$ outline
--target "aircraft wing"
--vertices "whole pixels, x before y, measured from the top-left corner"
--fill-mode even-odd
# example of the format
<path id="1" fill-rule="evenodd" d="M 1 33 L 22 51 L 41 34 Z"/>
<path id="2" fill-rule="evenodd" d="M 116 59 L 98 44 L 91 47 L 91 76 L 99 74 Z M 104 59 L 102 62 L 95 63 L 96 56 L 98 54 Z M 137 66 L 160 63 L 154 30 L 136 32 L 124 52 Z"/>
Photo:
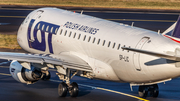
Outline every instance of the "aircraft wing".
<path id="1" fill-rule="evenodd" d="M 12 60 L 16 60 L 22 62 L 27 62 L 43 64 L 45 63 L 48 64 L 64 66 L 68 68 L 73 69 L 87 71 L 92 71 L 92 68 L 88 65 L 89 64 L 80 58 L 76 56 L 69 53 L 62 53 L 57 56 L 50 55 L 36 54 L 19 53 L 5 52 L 0 52 L 0 58 L 3 59 Z"/>
<path id="2" fill-rule="evenodd" d="M 155 52 L 144 50 L 132 48 L 126 47 L 122 47 L 123 51 L 124 50 L 132 51 L 145 54 L 149 55 L 163 58 L 176 61 L 180 61 L 180 55 L 177 54 L 180 53 L 180 49 L 177 48 L 174 53 L 176 55 L 166 54 Z"/>

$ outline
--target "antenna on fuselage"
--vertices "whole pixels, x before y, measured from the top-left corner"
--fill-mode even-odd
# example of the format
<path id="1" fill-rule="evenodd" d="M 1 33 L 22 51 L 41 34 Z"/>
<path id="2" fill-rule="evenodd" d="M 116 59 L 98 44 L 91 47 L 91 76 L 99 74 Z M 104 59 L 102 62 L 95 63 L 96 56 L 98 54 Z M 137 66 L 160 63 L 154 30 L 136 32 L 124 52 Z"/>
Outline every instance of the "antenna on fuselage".
<path id="1" fill-rule="evenodd" d="M 134 25 L 134 22 L 132 22 L 131 27 L 135 26 Z"/>
<path id="2" fill-rule="evenodd" d="M 81 12 L 81 16 L 83 13 L 83 9 Z"/>
<path id="3" fill-rule="evenodd" d="M 160 30 L 158 30 L 158 34 L 160 34 Z"/>

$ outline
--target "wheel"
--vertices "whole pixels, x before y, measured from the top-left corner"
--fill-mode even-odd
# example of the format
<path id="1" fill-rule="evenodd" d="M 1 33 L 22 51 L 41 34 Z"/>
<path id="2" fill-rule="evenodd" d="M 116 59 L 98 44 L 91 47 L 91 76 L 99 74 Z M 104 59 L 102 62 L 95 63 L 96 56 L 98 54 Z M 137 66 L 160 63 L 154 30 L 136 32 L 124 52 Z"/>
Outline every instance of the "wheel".
<path id="1" fill-rule="evenodd" d="M 159 93 L 159 89 L 157 84 L 155 84 L 153 85 L 152 96 L 154 97 L 158 97 Z"/>
<path id="2" fill-rule="evenodd" d="M 71 86 L 69 89 L 69 92 L 71 97 L 77 97 L 78 95 L 78 90 L 79 92 L 78 85 L 76 82 L 72 82 L 74 83 L 71 83 L 70 87 Z"/>
<path id="3" fill-rule="evenodd" d="M 139 86 L 139 92 L 138 92 L 140 97 L 145 98 L 147 97 L 148 93 L 148 87 L 146 86 Z"/>
<path id="4" fill-rule="evenodd" d="M 46 81 L 50 79 L 51 77 L 51 75 L 49 71 L 48 70 L 48 74 L 47 76 L 45 72 L 43 75 L 42 80 Z"/>
<path id="5" fill-rule="evenodd" d="M 58 87 L 58 93 L 60 97 L 65 97 L 67 94 L 67 84 L 65 82 L 61 82 Z"/>

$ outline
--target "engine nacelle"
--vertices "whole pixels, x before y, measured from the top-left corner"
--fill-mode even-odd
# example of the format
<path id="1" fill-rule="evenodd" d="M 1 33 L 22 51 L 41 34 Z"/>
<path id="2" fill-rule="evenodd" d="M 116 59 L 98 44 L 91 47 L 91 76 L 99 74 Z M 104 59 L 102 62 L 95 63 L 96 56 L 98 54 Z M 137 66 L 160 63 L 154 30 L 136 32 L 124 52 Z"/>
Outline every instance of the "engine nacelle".
<path id="1" fill-rule="evenodd" d="M 14 60 L 13 60 L 10 65 L 10 69 L 9 69 L 12 76 L 15 80 L 20 82 L 23 83 L 31 84 L 34 83 L 39 80 L 42 76 L 42 72 L 35 69 L 35 67 L 31 66 L 30 65 L 31 69 L 30 70 L 23 67 L 18 61 Z"/>

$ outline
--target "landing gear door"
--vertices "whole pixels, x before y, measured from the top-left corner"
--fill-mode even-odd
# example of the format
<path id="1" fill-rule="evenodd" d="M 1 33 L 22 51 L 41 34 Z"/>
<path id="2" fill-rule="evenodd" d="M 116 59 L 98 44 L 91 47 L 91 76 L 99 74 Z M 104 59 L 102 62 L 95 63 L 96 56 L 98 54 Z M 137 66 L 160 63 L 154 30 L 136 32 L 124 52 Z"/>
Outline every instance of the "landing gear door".
<path id="1" fill-rule="evenodd" d="M 140 58 L 140 53 L 136 52 L 135 51 L 133 55 L 134 65 L 137 71 L 141 71 L 141 68 L 139 60 Z M 142 48 L 146 42 L 151 38 L 148 37 L 143 37 L 138 43 L 135 48 L 138 49 L 142 49 Z"/>

